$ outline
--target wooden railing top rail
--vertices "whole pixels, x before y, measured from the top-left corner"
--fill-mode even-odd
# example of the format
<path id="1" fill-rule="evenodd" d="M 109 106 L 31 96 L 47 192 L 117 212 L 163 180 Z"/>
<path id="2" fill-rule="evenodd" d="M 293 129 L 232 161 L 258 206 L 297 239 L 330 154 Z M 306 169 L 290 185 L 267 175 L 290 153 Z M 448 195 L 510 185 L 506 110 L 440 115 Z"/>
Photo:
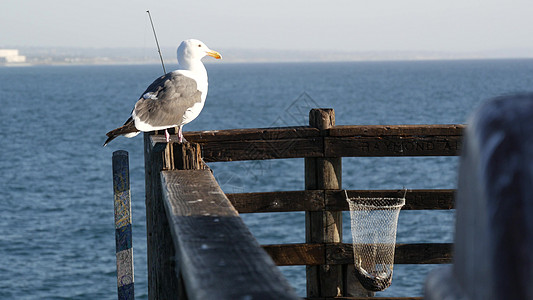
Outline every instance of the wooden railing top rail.
<path id="1" fill-rule="evenodd" d="M 202 157 L 207 162 L 222 161 L 255 160 L 287 158 L 336 157 L 402 156 L 443 156 L 458 155 L 461 147 L 461 139 L 465 125 L 455 124 L 444 124 L 440 125 L 359 125 L 337 126 L 323 130 L 307 126 L 272 128 L 238 129 L 209 131 L 185 132 L 185 139 L 202 145 Z M 160 135 L 152 135 L 152 145 L 165 143 L 164 137 Z"/>
<path id="2" fill-rule="evenodd" d="M 184 132 L 184 136 L 191 142 L 200 143 L 220 141 L 256 140 L 286 139 L 312 137 L 319 137 L 321 133 L 318 129 L 307 126 L 293 126 L 289 127 L 254 128 L 240 129 L 233 129 L 204 131 L 196 131 Z"/>
<path id="3" fill-rule="evenodd" d="M 210 170 L 174 170 L 161 172 L 161 177 L 163 192 L 163 200 L 176 252 L 176 260 L 183 278 L 188 299 L 255 299 L 299 299 L 272 260 L 261 248 L 218 185 Z"/>
<path id="4" fill-rule="evenodd" d="M 412 124 L 410 125 L 337 125 L 329 129 L 323 130 L 327 136 L 384 136 L 388 135 L 409 136 L 461 136 L 466 126 L 463 124 Z M 316 128 L 308 126 L 292 126 L 290 127 L 253 128 L 243 129 L 232 129 L 205 131 L 194 131 L 184 132 L 185 137 L 192 142 L 201 143 L 219 141 L 252 140 L 286 139 L 295 138 L 316 137 L 321 136 L 321 131 Z"/>
<path id="5" fill-rule="evenodd" d="M 368 137 L 385 136 L 391 136 L 395 135 L 400 136 L 461 136 L 466 126 L 462 124 L 429 124 L 431 125 L 423 124 L 414 124 L 410 125 L 338 125 L 326 130 L 328 136 L 364 136 Z"/>

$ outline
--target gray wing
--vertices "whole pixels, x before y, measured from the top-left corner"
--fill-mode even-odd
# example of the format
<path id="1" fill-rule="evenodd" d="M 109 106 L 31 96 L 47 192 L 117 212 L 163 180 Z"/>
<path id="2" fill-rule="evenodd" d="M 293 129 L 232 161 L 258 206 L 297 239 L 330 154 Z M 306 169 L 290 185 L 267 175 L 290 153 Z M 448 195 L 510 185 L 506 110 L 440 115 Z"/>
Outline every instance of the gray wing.
<path id="1" fill-rule="evenodd" d="M 201 103 L 201 93 L 197 88 L 196 81 L 181 74 L 171 73 L 167 74 L 155 80 L 146 90 L 136 104 L 134 110 L 135 114 L 141 121 L 153 126 L 172 126 L 181 124 L 186 110 L 190 108 L 196 103 Z"/>

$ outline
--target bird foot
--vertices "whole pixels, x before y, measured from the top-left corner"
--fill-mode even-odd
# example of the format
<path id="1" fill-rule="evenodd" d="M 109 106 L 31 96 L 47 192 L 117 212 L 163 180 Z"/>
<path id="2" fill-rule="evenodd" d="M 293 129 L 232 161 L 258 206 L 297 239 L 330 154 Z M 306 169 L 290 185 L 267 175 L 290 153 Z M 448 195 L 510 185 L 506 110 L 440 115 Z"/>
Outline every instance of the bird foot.
<path id="1" fill-rule="evenodd" d="M 165 134 L 166 142 L 169 143 L 170 139 L 170 135 L 166 129 L 165 130 Z"/>

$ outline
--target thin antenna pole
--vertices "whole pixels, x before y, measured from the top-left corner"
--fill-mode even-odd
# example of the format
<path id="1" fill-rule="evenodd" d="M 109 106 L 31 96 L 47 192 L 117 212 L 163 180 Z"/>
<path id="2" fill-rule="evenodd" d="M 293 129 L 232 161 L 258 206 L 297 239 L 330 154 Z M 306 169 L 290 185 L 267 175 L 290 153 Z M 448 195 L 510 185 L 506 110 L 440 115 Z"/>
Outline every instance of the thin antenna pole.
<path id="1" fill-rule="evenodd" d="M 152 19 L 151 15 L 149 11 L 150 10 L 145 11 L 147 12 L 150 20 L 154 35 L 160 58 L 162 66 L 164 73 L 165 75 L 166 73 L 166 72 L 163 60 L 161 51 L 159 45 L 156 33 Z"/>

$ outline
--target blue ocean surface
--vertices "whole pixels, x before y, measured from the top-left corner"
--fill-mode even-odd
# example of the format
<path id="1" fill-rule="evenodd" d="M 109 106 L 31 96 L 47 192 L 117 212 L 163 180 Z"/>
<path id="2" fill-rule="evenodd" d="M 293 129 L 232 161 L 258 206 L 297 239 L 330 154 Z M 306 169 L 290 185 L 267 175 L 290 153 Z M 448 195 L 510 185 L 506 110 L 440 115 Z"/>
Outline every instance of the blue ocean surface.
<path id="1" fill-rule="evenodd" d="M 144 195 L 144 166 L 142 138 L 118 138 L 103 149 L 106 132 L 121 125 L 128 117 L 137 98 L 162 71 L 159 65 L 127 65 L 123 66 L 35 66 L 15 68 L 0 68 L 0 138 L 2 146 L 0 155 L 0 299 L 116 299 L 116 277 L 111 158 L 113 150 L 129 150 L 133 209 L 133 234 L 136 299 L 147 299 L 146 233 Z M 307 114 L 311 107 L 335 108 L 337 125 L 368 124 L 445 124 L 466 123 L 469 116 L 483 100 L 506 94 L 533 91 L 533 60 L 467 60 L 455 61 L 365 62 L 335 63 L 286 63 L 240 64 L 219 62 L 207 64 L 210 80 L 209 93 L 202 115 L 184 127 L 186 131 L 302 125 L 308 124 Z M 343 158 L 343 189 L 456 188 L 458 157 L 405 157 L 401 158 Z M 303 158 L 266 161 L 218 163 L 210 164 L 225 193 L 300 190 L 304 189 Z M 454 242 L 454 211 L 402 211 L 399 218 L 397 241 L 401 243 L 438 242 Z M 242 214 L 243 218 L 261 244 L 305 242 L 304 213 Z M 394 271 L 393 285 L 377 296 L 421 296 L 425 275 L 439 265 L 396 265 Z M 280 268 L 299 294 L 305 296 L 305 266 Z M 344 242 L 351 242 L 349 214 L 344 214 Z"/>

